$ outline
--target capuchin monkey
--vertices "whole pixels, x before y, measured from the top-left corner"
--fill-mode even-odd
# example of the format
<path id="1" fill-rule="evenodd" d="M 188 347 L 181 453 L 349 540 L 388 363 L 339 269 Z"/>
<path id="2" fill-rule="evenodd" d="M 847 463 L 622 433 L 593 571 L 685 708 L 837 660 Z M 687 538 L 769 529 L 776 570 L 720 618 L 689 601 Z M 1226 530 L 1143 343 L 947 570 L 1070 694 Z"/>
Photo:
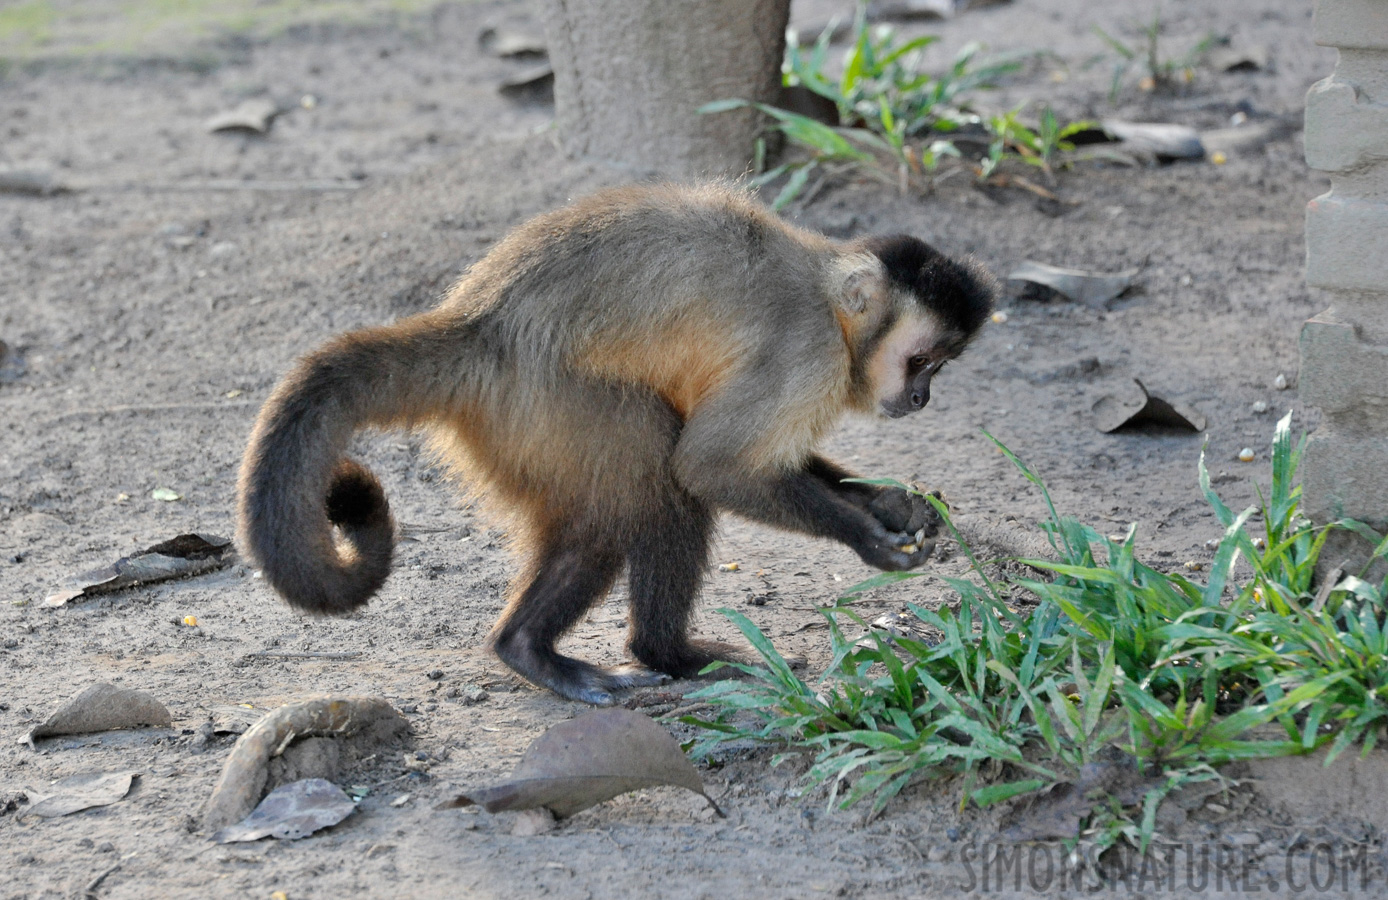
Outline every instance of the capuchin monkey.
<path id="1" fill-rule="evenodd" d="M 916 238 L 894 235 L 841 243 L 789 225 L 732 186 L 633 186 L 604 192 L 521 225 L 471 268 L 433 311 L 340 336 L 301 360 L 272 393 L 254 426 L 239 479 L 239 543 L 294 608 L 317 614 L 345 614 L 363 605 L 384 583 L 392 563 L 393 523 L 380 483 L 365 467 L 343 457 L 351 437 L 362 428 L 428 428 L 441 455 L 515 521 L 514 534 L 529 560 L 489 641 L 500 660 L 528 680 L 573 700 L 607 706 L 621 690 L 694 675 L 730 650 L 687 635 L 719 511 L 846 544 L 869 565 L 888 571 L 910 570 L 928 559 L 938 518 L 924 497 L 843 480 L 852 475 L 814 452 L 817 443 L 847 410 L 903 418 L 928 404 L 933 376 L 963 349 L 990 314 L 997 283 L 974 262 L 949 259 Z M 629 580 L 631 665 L 607 670 L 560 654 L 554 644 L 606 593 L 625 568 Z"/>

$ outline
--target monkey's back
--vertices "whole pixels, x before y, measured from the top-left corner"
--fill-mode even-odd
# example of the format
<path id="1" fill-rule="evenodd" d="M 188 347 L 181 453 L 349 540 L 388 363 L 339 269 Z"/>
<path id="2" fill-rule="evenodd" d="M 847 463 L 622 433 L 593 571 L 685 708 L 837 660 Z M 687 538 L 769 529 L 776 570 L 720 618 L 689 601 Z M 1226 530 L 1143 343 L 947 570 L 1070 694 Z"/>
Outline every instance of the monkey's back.
<path id="1" fill-rule="evenodd" d="M 837 246 L 826 238 L 786 225 L 740 190 L 722 185 L 687 187 L 663 185 L 612 189 L 531 220 L 506 237 L 452 289 L 436 314 L 451 319 L 468 333 L 470 365 L 488 370 L 450 425 L 451 456 L 509 502 L 528 503 L 545 496 L 557 508 L 586 506 L 596 511 L 636 495 L 620 485 L 661 480 L 686 418 L 750 367 L 788 358 L 828 360 L 823 381 L 831 383 L 849 363 L 823 289 L 824 271 Z M 817 384 L 790 383 L 790 373 L 763 372 L 761 390 L 797 392 L 813 399 Z"/>

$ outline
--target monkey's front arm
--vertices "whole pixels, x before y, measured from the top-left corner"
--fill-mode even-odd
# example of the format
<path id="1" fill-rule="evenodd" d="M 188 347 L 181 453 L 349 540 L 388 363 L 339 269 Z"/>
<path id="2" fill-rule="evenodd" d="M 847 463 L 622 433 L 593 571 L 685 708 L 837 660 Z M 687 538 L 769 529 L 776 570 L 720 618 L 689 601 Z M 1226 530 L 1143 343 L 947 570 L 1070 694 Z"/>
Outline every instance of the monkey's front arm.
<path id="1" fill-rule="evenodd" d="M 901 490 L 840 481 L 851 475 L 824 459 L 814 455 L 801 470 L 786 473 L 749 471 L 732 460 L 712 461 L 682 470 L 681 479 L 689 491 L 714 507 L 781 528 L 836 540 L 853 549 L 868 564 L 886 571 L 905 571 L 923 564 L 932 552 L 939 519 L 929 501 Z M 880 500 L 890 491 L 904 495 L 907 512 L 903 523 L 900 502 L 883 504 Z M 923 528 L 926 534 L 925 542 L 917 542 L 916 535 Z"/>

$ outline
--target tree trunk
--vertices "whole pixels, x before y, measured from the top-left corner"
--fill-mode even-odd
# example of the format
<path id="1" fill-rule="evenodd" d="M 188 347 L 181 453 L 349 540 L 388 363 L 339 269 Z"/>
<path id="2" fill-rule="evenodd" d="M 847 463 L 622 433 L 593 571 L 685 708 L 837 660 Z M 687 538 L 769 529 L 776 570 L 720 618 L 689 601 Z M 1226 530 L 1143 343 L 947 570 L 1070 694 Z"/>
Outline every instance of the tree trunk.
<path id="1" fill-rule="evenodd" d="M 640 172 L 687 178 L 739 174 L 747 169 L 763 117 L 750 108 L 702 116 L 695 111 L 705 103 L 730 97 L 773 103 L 779 94 L 789 0 L 548 0 L 546 27 L 555 76 L 556 117 L 561 137 L 568 154 L 595 158 Z"/>

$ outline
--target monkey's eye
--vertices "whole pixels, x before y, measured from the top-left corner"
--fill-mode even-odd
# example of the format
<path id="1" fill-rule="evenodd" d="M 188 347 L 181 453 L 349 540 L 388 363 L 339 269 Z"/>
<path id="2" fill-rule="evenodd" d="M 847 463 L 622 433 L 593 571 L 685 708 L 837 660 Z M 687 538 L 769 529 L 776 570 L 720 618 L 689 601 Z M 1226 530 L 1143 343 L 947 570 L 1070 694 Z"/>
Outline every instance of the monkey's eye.
<path id="1" fill-rule="evenodd" d="M 930 362 L 929 356 L 922 354 L 910 358 L 908 363 L 912 370 L 919 370 L 927 367 Z"/>

